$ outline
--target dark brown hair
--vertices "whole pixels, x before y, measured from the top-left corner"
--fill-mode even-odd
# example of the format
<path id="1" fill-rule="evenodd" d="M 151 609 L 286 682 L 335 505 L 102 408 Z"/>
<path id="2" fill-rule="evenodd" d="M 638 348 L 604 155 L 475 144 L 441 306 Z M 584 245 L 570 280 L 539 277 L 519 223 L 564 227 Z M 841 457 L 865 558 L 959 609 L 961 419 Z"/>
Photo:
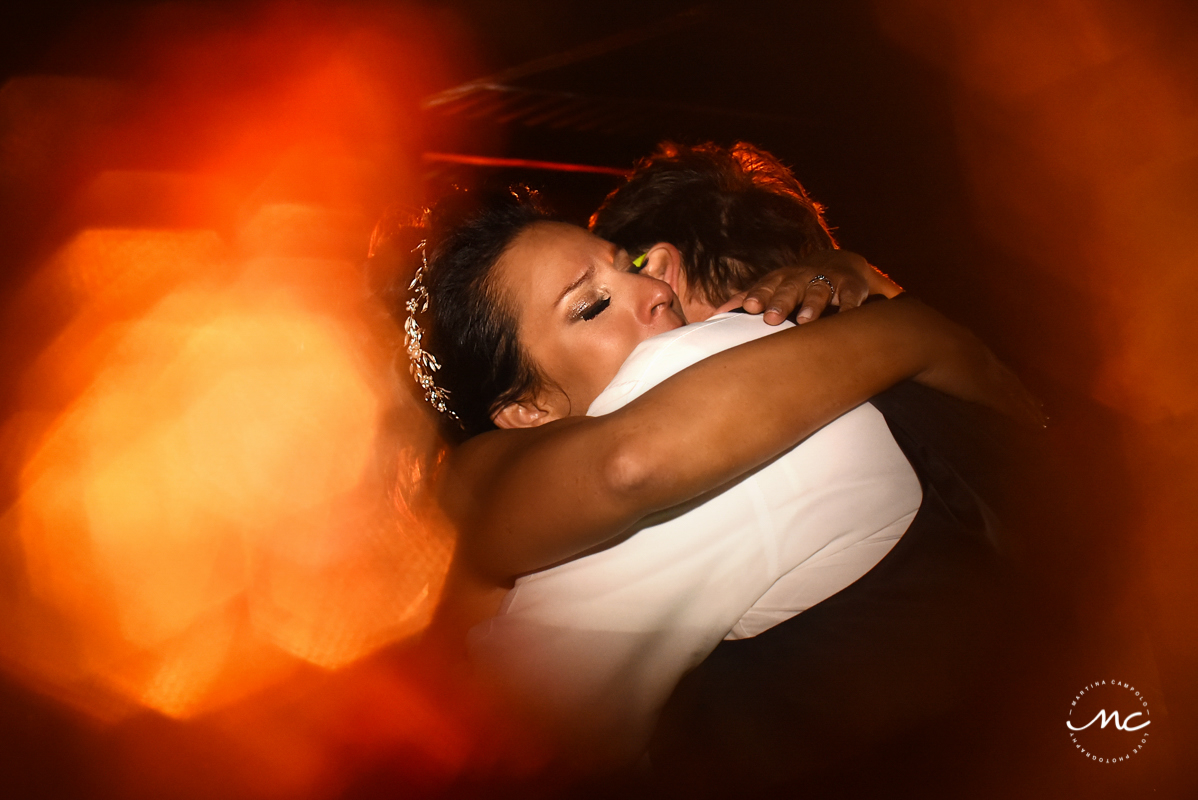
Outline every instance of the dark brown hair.
<path id="1" fill-rule="evenodd" d="M 822 207 L 813 201 L 789 169 L 769 153 L 743 141 L 728 149 L 710 143 L 687 147 L 667 142 L 637 164 L 629 181 L 609 194 L 590 220 L 591 231 L 620 246 L 634 255 L 663 240 L 676 246 L 682 254 L 687 285 L 717 306 L 733 293 L 747 288 L 756 278 L 776 268 L 786 266 L 815 250 L 836 248 L 835 242 L 824 220 Z"/>
<path id="2" fill-rule="evenodd" d="M 403 262 L 385 296 L 393 316 L 402 326 L 408 315 L 409 281 L 422 262 L 421 241 L 428 267 L 422 281 L 428 291 L 428 311 L 417 311 L 416 320 L 424 331 L 423 348 L 434 356 L 441 366 L 433 375 L 436 385 L 448 392 L 447 404 L 460 421 L 460 427 L 444 414 L 446 433 L 460 440 L 495 428 L 490 415 L 503 405 L 526 396 L 539 385 L 539 374 L 520 344 L 515 316 L 493 278 L 496 264 L 517 236 L 533 224 L 553 219 L 532 190 L 519 186 L 475 192 L 455 190 L 423 214 L 422 218 L 405 225 L 391 225 L 389 231 L 374 237 L 386 241 L 371 248 Z M 405 350 L 397 355 L 396 368 L 408 372 L 408 358 Z"/>

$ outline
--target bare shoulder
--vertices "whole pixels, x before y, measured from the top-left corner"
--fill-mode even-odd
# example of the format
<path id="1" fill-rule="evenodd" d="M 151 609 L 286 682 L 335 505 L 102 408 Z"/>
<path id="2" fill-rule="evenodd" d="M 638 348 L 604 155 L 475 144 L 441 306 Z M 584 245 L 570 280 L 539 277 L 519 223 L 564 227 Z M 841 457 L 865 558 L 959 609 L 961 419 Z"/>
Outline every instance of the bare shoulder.
<path id="1" fill-rule="evenodd" d="M 519 442 L 519 437 L 510 436 L 511 431 L 496 430 L 475 436 L 454 449 L 449 456 L 440 493 L 446 511 L 461 530 L 473 515 L 478 505 L 479 495 L 494 478 L 496 471 Z"/>
<path id="2" fill-rule="evenodd" d="M 444 490 L 447 507 L 459 523 L 477 514 L 481 506 L 492 500 L 496 491 L 519 481 L 520 475 L 540 456 L 545 456 L 556 447 L 561 447 L 569 435 L 595 420 L 585 417 L 572 417 L 529 428 L 493 430 L 474 437 L 461 445 L 450 455 Z"/>

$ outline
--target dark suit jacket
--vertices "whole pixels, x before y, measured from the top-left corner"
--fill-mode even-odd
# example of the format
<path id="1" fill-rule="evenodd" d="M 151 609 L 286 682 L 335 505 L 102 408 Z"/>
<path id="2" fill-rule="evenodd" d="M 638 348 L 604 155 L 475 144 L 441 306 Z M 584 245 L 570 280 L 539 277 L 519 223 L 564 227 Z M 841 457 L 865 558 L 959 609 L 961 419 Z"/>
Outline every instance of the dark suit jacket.
<path id="1" fill-rule="evenodd" d="M 925 497 L 911 526 L 889 554 L 862 579 L 816 606 L 754 638 L 724 642 L 678 686 L 666 706 L 650 748 L 651 763 L 665 787 L 685 796 L 739 796 L 777 786 L 802 791 L 870 752 L 894 751 L 893 745 L 966 712 L 977 690 L 1002 661 L 1010 585 L 1010 554 L 1019 550 L 1017 531 L 1003 521 L 1017 507 L 1019 463 L 1035 450 L 1034 438 L 992 412 L 907 381 L 873 399 L 920 478 Z"/>

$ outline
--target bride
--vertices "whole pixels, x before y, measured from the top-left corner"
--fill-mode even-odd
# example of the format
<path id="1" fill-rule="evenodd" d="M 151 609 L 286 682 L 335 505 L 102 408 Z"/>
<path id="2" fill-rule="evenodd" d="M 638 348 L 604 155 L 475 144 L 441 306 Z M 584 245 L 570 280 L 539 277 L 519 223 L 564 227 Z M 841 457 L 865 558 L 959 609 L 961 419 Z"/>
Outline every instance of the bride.
<path id="1" fill-rule="evenodd" d="M 551 221 L 524 192 L 480 198 L 453 197 L 395 240 L 420 264 L 404 314 L 415 378 L 460 444 L 452 454 L 442 502 L 459 527 L 460 541 L 449 583 L 446 617 L 470 633 L 475 658 L 533 714 L 560 736 L 565 749 L 591 763 L 625 763 L 642 752 L 651 721 L 675 682 L 739 624 L 750 635 L 779 610 L 759 601 L 787 575 L 799 592 L 826 566 L 825 585 L 796 605 L 810 604 L 850 584 L 885 554 L 919 507 L 919 487 L 897 448 L 864 402 L 884 388 L 908 378 L 1015 415 L 1028 415 L 1027 400 L 1018 383 L 975 338 L 911 299 L 896 299 L 768 336 L 745 333 L 741 345 L 711 356 L 612 406 L 604 416 L 586 416 L 642 341 L 680 329 L 686 320 L 671 285 L 643 273 L 644 261 L 574 226 Z M 840 441 L 861 443 L 863 456 L 846 461 L 844 485 L 796 504 L 800 509 L 842 508 L 847 521 L 824 538 L 793 509 L 777 538 L 781 548 L 735 536 L 735 527 L 713 526 L 704 543 L 684 538 L 695 516 L 753 482 L 776 466 L 792 472 L 824 435 L 832 437 L 819 453 L 836 453 Z M 577 583 L 573 606 L 562 594 L 538 602 L 534 584 L 615 553 L 623 583 L 599 598 Z M 661 563 L 640 560 L 637 549 L 665 529 L 667 539 L 706 554 L 660 592 Z M 822 263 L 826 283 L 878 280 L 848 256 Z M 638 618 L 624 629 L 585 621 L 587 613 Z M 696 581 L 712 563 L 724 566 L 720 581 Z M 743 327 L 747 318 L 723 316 L 706 325 Z M 898 499 L 871 505 L 878 486 Z M 624 587 L 635 587 L 622 606 L 609 601 Z M 803 489 L 790 484 L 774 491 L 784 498 Z M 737 503 L 730 503 L 723 519 L 735 523 Z M 853 484 L 853 468 L 875 469 Z M 853 549 L 868 553 L 864 559 L 842 557 Z M 596 637 L 598 630 L 636 635 Z"/>

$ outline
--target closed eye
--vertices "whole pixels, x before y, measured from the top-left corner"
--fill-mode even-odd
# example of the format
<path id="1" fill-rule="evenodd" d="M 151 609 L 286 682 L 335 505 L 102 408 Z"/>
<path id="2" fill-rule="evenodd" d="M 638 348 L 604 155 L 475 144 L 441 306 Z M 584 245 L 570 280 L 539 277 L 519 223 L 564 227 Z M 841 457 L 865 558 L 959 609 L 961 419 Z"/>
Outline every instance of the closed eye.
<path id="1" fill-rule="evenodd" d="M 632 260 L 630 269 L 629 271 L 634 274 L 640 274 L 646 265 L 648 253 L 646 252 Z"/>
<path id="2" fill-rule="evenodd" d="M 607 297 L 593 304 L 582 310 L 579 314 L 580 319 L 587 321 L 593 320 L 610 306 L 611 298 Z"/>

